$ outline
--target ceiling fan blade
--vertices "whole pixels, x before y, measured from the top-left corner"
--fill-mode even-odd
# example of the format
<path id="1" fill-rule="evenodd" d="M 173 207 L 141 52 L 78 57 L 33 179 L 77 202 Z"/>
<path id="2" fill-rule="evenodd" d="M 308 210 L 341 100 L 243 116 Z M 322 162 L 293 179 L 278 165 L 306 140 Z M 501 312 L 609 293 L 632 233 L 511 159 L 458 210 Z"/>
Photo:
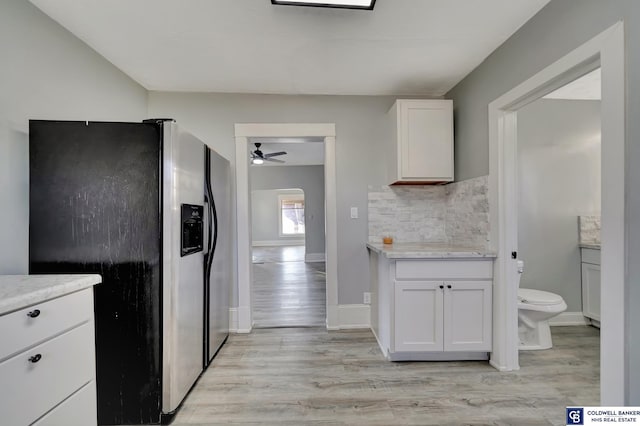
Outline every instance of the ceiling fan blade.
<path id="1" fill-rule="evenodd" d="M 264 157 L 267 158 L 277 156 L 284 155 L 288 154 L 286 152 L 282 151 L 279 152 L 271 153 L 264 154 Z"/>
<path id="2" fill-rule="evenodd" d="M 285 161 L 277 159 L 271 158 L 265 156 L 264 159 L 266 161 L 281 163 L 285 163 Z"/>

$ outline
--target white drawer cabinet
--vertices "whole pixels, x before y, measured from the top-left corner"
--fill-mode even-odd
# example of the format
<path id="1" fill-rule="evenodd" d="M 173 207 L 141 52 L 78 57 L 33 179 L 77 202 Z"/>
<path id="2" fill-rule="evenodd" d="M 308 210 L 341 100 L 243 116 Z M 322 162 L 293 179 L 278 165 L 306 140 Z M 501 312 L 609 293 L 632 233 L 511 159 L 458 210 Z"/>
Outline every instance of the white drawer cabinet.
<path id="1" fill-rule="evenodd" d="M 454 278 L 458 280 L 469 279 L 482 279 L 491 280 L 493 275 L 493 264 L 492 260 L 486 261 L 458 260 L 397 260 L 395 270 L 395 278 L 405 280 L 423 279 L 427 277 L 433 279 L 444 280 Z"/>
<path id="2" fill-rule="evenodd" d="M 600 321 L 601 278 L 600 255 L 600 250 L 584 248 L 581 248 L 581 255 L 582 291 L 582 307 L 584 316 L 596 321 Z"/>
<path id="3" fill-rule="evenodd" d="M 389 156 L 389 184 L 405 184 L 409 183 L 420 184 L 452 182 L 454 177 L 453 128 L 453 104 L 451 100 L 432 100 L 400 99 L 395 102 L 388 114 L 390 118 L 390 127 L 393 133 L 391 138 Z"/>
<path id="4" fill-rule="evenodd" d="M 74 424 L 63 419 L 74 419 L 77 424 L 95 425 L 97 421 L 95 391 L 95 348 L 92 287 L 68 295 L 34 305 L 0 316 L 0 336 L 3 342 L 0 359 L 0 387 L 3 391 L 3 396 L 0 400 L 0 410 L 3 424 L 27 425 L 37 421 L 44 425 L 65 425 Z M 82 404 L 82 409 L 77 411 L 78 404 Z M 83 388 L 85 393 L 77 394 Z"/>
<path id="5" fill-rule="evenodd" d="M 0 347 L 0 361 L 5 358 L 39 342 L 50 338 L 55 335 L 89 321 L 93 318 L 93 301 L 92 290 L 88 289 L 27 307 L 0 317 L 0 334 L 3 338 L 3 343 Z"/>
<path id="6" fill-rule="evenodd" d="M 372 329 L 385 356 L 392 360 L 442 360 L 487 359 L 492 347 L 492 280 L 493 258 L 461 259 L 421 259 L 401 260 L 389 259 L 378 253 L 370 251 L 372 279 Z"/>

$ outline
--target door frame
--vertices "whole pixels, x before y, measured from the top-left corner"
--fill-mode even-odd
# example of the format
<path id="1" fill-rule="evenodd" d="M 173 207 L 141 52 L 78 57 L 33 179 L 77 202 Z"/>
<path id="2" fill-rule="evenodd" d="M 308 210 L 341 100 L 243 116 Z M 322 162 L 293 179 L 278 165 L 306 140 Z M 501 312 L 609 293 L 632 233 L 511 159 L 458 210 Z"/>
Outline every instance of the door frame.
<path id="1" fill-rule="evenodd" d="M 337 231 L 337 199 L 335 141 L 336 135 L 334 123 L 244 123 L 235 125 L 237 212 L 238 312 L 238 333 L 249 333 L 253 327 L 252 308 L 252 268 L 249 169 L 249 152 L 250 138 L 257 137 L 271 138 L 280 137 L 307 137 L 324 138 L 325 216 L 326 299 L 326 329 L 338 329 Z"/>
<path id="2" fill-rule="evenodd" d="M 494 340 L 490 364 L 502 371 L 519 369 L 518 350 L 517 265 L 510 253 L 517 251 L 517 110 L 599 66 L 602 71 L 602 199 L 601 204 L 602 276 L 603 288 L 601 296 L 601 406 L 625 406 L 626 373 L 625 316 L 625 265 L 627 261 L 625 243 L 625 80 L 624 27 L 621 21 L 606 30 L 490 103 L 488 107 L 490 168 L 489 181 L 490 227 L 490 245 L 498 254 L 494 266 Z"/>

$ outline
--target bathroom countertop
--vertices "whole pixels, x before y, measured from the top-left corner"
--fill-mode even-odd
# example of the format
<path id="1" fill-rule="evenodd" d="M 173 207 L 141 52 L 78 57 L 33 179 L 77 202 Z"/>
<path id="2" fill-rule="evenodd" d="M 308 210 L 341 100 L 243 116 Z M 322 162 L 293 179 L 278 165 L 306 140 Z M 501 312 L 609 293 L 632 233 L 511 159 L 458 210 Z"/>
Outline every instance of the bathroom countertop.
<path id="1" fill-rule="evenodd" d="M 0 315 L 2 315 L 25 307 L 91 287 L 102 282 L 101 276 L 97 274 L 75 274 L 55 275 L 0 275 Z"/>
<path id="2" fill-rule="evenodd" d="M 579 247 L 582 248 L 592 249 L 599 250 L 601 249 L 601 243 L 579 243 Z"/>
<path id="3" fill-rule="evenodd" d="M 495 258 L 497 253 L 483 248 L 459 246 L 446 244 L 411 242 L 413 243 L 396 243 L 388 245 L 379 243 L 367 243 L 367 247 L 373 251 L 383 255 L 389 259 L 438 259 L 461 258 Z"/>

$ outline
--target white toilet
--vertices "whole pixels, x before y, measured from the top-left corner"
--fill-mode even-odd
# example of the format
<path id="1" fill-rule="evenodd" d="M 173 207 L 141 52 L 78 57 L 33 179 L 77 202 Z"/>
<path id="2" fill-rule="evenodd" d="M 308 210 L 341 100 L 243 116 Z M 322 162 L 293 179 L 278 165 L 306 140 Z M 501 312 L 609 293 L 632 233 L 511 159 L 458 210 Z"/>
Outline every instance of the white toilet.
<path id="1" fill-rule="evenodd" d="M 518 316 L 519 350 L 540 350 L 552 348 L 552 339 L 548 320 L 565 311 L 568 307 L 560 295 L 549 292 L 531 289 L 518 288 Z M 518 270 L 521 274 L 523 270 L 523 263 L 518 260 Z"/>

